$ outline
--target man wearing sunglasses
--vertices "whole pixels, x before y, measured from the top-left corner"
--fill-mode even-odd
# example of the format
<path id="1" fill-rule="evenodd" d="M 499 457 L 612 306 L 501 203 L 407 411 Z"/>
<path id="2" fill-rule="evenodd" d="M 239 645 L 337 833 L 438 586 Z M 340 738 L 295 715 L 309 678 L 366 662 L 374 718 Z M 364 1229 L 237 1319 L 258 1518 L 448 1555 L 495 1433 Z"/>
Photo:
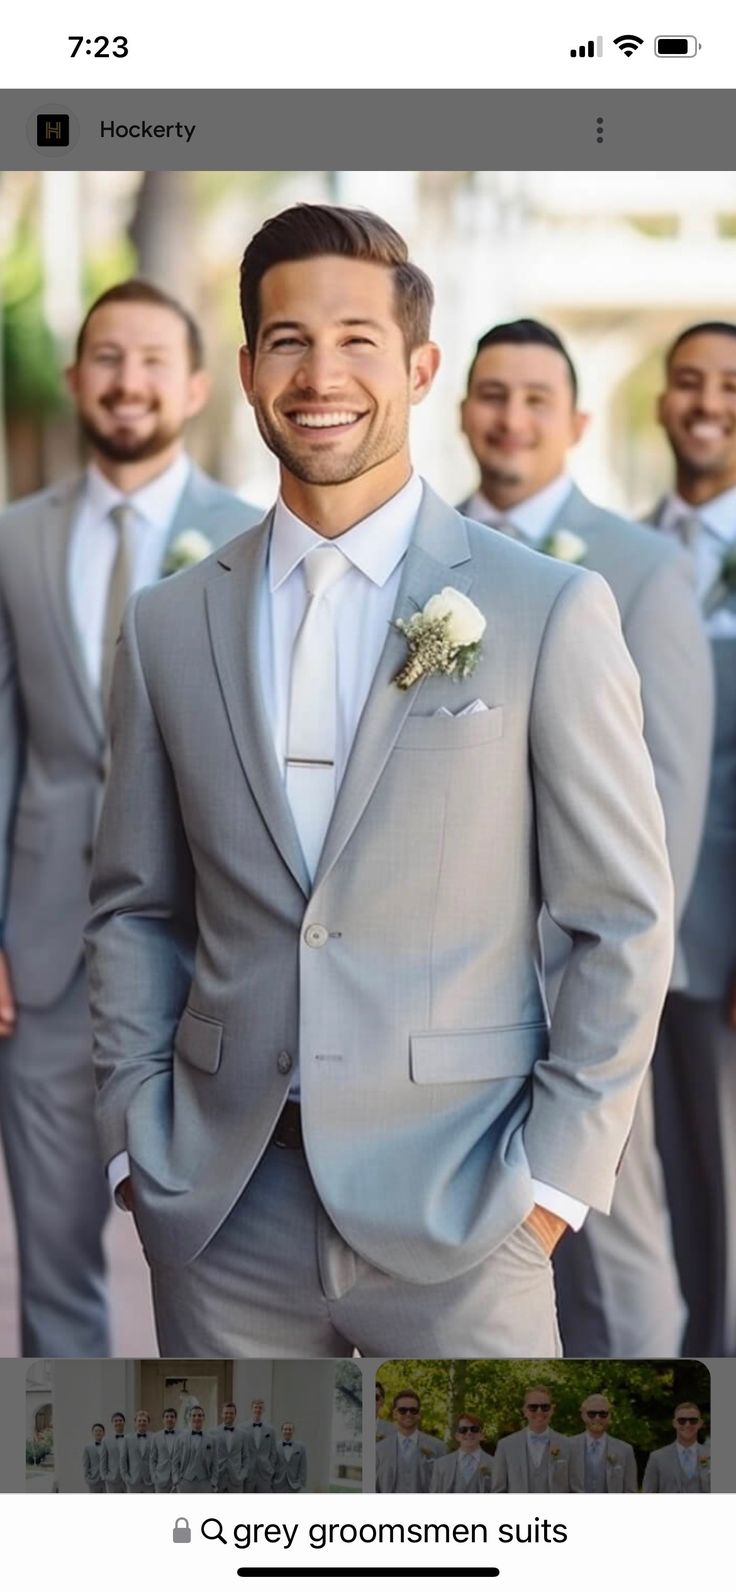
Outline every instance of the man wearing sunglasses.
<path id="1" fill-rule="evenodd" d="M 685 1401 L 675 1408 L 673 1422 L 676 1435 L 675 1441 L 651 1453 L 644 1473 L 643 1493 L 695 1493 L 710 1492 L 710 1453 L 698 1439 L 704 1423 L 698 1405 Z"/>
<path id="2" fill-rule="evenodd" d="M 490 1455 L 481 1447 L 484 1431 L 482 1422 L 476 1414 L 464 1411 L 458 1417 L 455 1429 L 455 1436 L 458 1446 L 455 1451 L 435 1460 L 431 1468 L 430 1491 L 440 1493 L 482 1493 L 491 1491 L 492 1463 Z"/>
<path id="3" fill-rule="evenodd" d="M 378 1440 L 376 1446 L 376 1491 L 380 1493 L 424 1493 L 430 1491 L 432 1465 L 437 1458 L 445 1454 L 445 1444 L 419 1429 L 421 1403 L 418 1394 L 410 1389 L 405 1389 L 395 1395 L 392 1405 L 392 1415 L 395 1426 L 393 1433 Z"/>
<path id="4" fill-rule="evenodd" d="M 569 1489 L 569 1440 L 549 1426 L 554 1407 L 548 1388 L 532 1387 L 525 1392 L 522 1412 L 526 1421 L 526 1428 L 500 1439 L 494 1459 L 491 1491 L 496 1492 L 533 1493 L 567 1493 Z"/>
<path id="5" fill-rule="evenodd" d="M 585 1430 L 570 1440 L 569 1481 L 571 1492 L 600 1493 L 636 1493 L 638 1489 L 636 1460 L 632 1446 L 620 1439 L 609 1436 L 609 1425 L 611 1414 L 610 1403 L 604 1395 L 596 1394 L 586 1398 L 579 1407 Z"/>

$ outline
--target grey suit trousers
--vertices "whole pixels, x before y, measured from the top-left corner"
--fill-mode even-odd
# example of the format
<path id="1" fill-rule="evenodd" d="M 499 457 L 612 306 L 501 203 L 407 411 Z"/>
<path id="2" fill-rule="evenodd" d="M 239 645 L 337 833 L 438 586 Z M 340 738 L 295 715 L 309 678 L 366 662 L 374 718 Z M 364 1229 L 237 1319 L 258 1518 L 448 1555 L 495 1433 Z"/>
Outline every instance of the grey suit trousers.
<path id="1" fill-rule="evenodd" d="M 355 1347 L 367 1357 L 456 1355 L 554 1357 L 561 1354 L 551 1264 L 534 1237 L 521 1226 L 483 1263 L 444 1283 L 413 1285 L 379 1271 L 355 1253 L 339 1234 L 319 1202 L 305 1159 L 300 1151 L 270 1147 L 233 1210 L 204 1251 L 189 1266 L 153 1264 L 152 1279 L 159 1348 L 161 1356 L 286 1357 L 316 1358 L 350 1354 Z"/>
<path id="2" fill-rule="evenodd" d="M 14 1036 L 0 1041 L 0 1120 L 18 1233 L 22 1307 L 22 1352 L 27 1356 L 103 1358 L 110 1354 L 102 1235 L 110 1203 L 93 1113 L 94 1087 L 91 1059 L 91 1038 L 85 979 L 81 966 L 65 993 L 50 1008 L 19 1008 Z M 33 1242 L 33 1235 L 43 1233 L 43 1243 Z"/>

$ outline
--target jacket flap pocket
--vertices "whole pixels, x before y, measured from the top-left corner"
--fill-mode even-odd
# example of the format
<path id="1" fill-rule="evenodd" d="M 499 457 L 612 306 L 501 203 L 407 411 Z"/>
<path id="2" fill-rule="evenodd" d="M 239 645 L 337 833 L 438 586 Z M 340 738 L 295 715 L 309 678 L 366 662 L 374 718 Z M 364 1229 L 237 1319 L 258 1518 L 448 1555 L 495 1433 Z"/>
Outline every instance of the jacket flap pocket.
<path id="1" fill-rule="evenodd" d="M 451 1084 L 526 1076 L 532 1071 L 536 1061 L 547 1053 L 547 1025 L 543 1022 L 482 1029 L 419 1033 L 410 1036 L 410 1069 L 412 1080 L 419 1084 Z"/>
<path id="2" fill-rule="evenodd" d="M 175 1040 L 175 1052 L 176 1058 L 204 1072 L 212 1074 L 216 1073 L 220 1065 L 222 1044 L 223 1026 L 220 1022 L 193 1011 L 190 1007 L 186 1007 L 179 1024 Z"/>

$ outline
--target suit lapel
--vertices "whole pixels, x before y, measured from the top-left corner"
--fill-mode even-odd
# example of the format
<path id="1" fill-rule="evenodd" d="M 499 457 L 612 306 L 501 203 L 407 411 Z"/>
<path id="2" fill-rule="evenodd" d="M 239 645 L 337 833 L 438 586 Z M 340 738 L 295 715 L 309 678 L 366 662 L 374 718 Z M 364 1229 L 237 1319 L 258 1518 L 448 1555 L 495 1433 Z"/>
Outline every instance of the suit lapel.
<path id="1" fill-rule="evenodd" d="M 573 483 L 569 492 L 558 509 L 548 527 L 546 534 L 551 535 L 563 529 L 572 531 L 584 540 L 588 539 L 592 529 L 592 523 L 595 513 L 594 507 L 575 484 Z"/>
<path id="2" fill-rule="evenodd" d="M 406 657 L 406 640 L 391 624 L 356 733 L 344 777 L 337 796 L 314 881 L 315 890 L 324 879 L 346 846 L 371 797 L 407 715 L 415 705 L 424 683 L 423 679 L 405 692 L 394 685 L 394 678 Z M 423 607 L 429 598 L 448 584 L 467 594 L 472 582 L 472 560 L 463 519 L 425 487 L 414 536 L 408 550 L 393 618 L 408 618 Z"/>
<path id="3" fill-rule="evenodd" d="M 48 606 L 56 627 L 61 649 L 72 676 L 84 710 L 98 739 L 103 743 L 106 735 L 101 700 L 89 679 L 73 619 L 68 594 L 68 568 L 70 540 L 74 516 L 83 483 L 81 479 L 63 484 L 51 497 L 49 505 L 43 512 L 44 521 L 41 532 L 42 561 Z"/>
<path id="4" fill-rule="evenodd" d="M 284 861 L 305 894 L 310 895 L 310 883 L 297 832 L 281 776 L 260 683 L 259 635 L 260 631 L 260 606 L 264 587 L 272 514 L 236 544 L 226 563 L 218 559 L 215 573 L 205 591 L 211 646 L 224 703 L 243 770 L 264 821 Z"/>
<path id="5" fill-rule="evenodd" d="M 220 491 L 196 465 L 192 464 L 172 520 L 162 558 L 162 573 L 165 568 L 168 556 L 176 539 L 186 531 L 195 529 L 207 537 L 206 523 L 213 510 L 217 508 L 221 495 Z"/>

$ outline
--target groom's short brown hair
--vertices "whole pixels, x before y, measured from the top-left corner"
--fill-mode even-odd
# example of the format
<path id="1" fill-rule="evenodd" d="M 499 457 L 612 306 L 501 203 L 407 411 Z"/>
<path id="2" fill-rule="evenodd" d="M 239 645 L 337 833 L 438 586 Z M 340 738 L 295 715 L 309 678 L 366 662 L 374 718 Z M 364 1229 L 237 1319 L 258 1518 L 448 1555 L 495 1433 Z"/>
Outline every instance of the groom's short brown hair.
<path id="1" fill-rule="evenodd" d="M 260 321 L 260 284 L 267 271 L 278 264 L 332 255 L 375 263 L 393 270 L 396 319 L 403 333 L 407 356 L 416 347 L 428 341 L 434 297 L 432 285 L 425 273 L 410 262 L 407 243 L 391 225 L 373 212 L 330 205 L 301 203 L 293 206 L 266 221 L 245 249 L 240 269 L 240 301 L 246 341 L 251 352 L 255 351 Z"/>

